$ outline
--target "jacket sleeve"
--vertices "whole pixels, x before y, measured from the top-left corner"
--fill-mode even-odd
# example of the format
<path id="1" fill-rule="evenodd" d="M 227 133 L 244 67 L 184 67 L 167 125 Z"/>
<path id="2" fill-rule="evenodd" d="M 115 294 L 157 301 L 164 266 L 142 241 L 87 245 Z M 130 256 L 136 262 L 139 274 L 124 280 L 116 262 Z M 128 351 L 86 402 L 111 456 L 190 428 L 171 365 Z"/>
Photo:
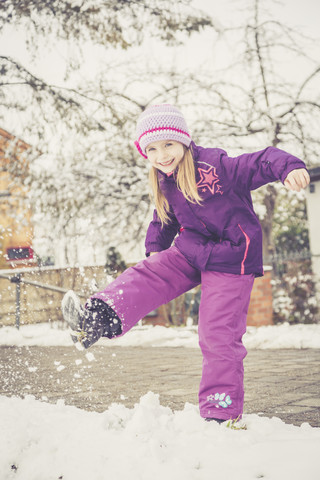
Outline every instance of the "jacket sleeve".
<path id="1" fill-rule="evenodd" d="M 228 181 L 242 188 L 253 190 L 261 186 L 274 181 L 279 180 L 283 183 L 287 176 L 292 170 L 300 168 L 306 168 L 305 163 L 298 158 L 280 149 L 273 147 L 269 147 L 265 149 L 257 152 L 247 154 L 243 154 L 237 157 L 233 158 L 222 156 L 221 160 L 221 164 L 224 174 Z"/>
<path id="2" fill-rule="evenodd" d="M 174 214 L 170 211 L 170 222 L 162 226 L 156 210 L 154 210 L 153 219 L 150 223 L 147 231 L 145 243 L 146 251 L 146 256 L 149 256 L 151 252 L 158 252 L 166 249 L 170 247 L 174 238 L 176 235 L 180 226 Z"/>

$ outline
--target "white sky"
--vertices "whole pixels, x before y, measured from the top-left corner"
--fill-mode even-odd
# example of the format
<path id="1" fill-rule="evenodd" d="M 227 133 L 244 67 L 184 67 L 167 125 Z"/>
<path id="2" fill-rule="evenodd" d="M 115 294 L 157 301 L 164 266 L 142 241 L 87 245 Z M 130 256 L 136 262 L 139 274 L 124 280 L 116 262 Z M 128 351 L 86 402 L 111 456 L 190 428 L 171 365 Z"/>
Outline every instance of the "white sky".
<path id="1" fill-rule="evenodd" d="M 30 65 L 31 70 L 55 83 L 61 84 L 63 80 L 63 58 L 76 53 L 76 48 L 66 50 L 64 45 L 46 43 L 36 59 L 31 60 L 25 44 L 25 37 L 23 33 L 9 28 L 0 39 L 0 54 L 10 55 Z M 221 53 L 219 57 L 219 48 L 214 51 L 213 46 L 218 38 L 214 32 L 200 35 L 194 34 L 184 47 L 177 49 L 165 49 L 161 46 L 160 51 L 165 52 L 164 56 L 159 55 L 159 43 L 155 46 L 150 40 L 142 47 L 133 49 L 131 55 L 154 55 L 163 62 L 175 62 L 183 56 L 183 61 L 192 65 L 206 61 L 211 66 L 219 69 L 227 53 L 232 53 L 233 45 L 226 45 L 223 41 L 220 45 Z M 320 0 L 287 0 L 279 1 L 265 0 L 266 9 L 271 13 L 272 17 L 312 37 L 319 38 Z M 252 2 L 245 0 L 194 0 L 193 5 L 206 11 L 216 19 L 222 26 L 227 27 L 239 25 L 248 16 L 248 8 L 244 7 Z M 101 54 L 97 49 L 89 52 L 85 59 L 86 65 L 86 74 L 93 74 L 95 65 L 97 61 L 101 62 Z M 314 49 L 310 43 L 310 52 L 315 54 L 319 49 L 319 45 Z"/>
<path id="2" fill-rule="evenodd" d="M 280 22 L 285 22 L 292 27 L 302 28 L 311 34 L 315 36 L 319 35 L 320 2 L 317 0 L 264 0 L 263 4 L 265 9 L 273 13 Z M 211 14 L 217 16 L 223 25 L 232 24 L 236 24 L 239 18 L 246 15 L 247 10 L 245 7 L 250 2 L 242 0 L 226 0 L 222 1 L 212 0 L 194 0 L 194 5 L 207 11 Z M 241 6 L 244 13 L 240 12 Z"/>

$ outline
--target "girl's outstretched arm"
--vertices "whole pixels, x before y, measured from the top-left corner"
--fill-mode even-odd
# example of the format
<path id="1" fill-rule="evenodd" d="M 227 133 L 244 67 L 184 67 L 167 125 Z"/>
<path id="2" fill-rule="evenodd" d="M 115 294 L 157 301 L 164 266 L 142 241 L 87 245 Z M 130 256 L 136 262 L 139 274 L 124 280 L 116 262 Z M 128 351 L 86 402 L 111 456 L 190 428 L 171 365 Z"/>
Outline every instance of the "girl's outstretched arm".
<path id="1" fill-rule="evenodd" d="M 298 191 L 298 192 L 302 189 L 306 188 L 307 186 L 310 182 L 310 178 L 309 174 L 306 169 L 302 168 L 298 168 L 300 169 L 295 169 L 290 172 L 284 181 L 284 184 L 288 190 Z"/>
<path id="2" fill-rule="evenodd" d="M 294 171 L 305 170 L 306 167 L 303 161 L 289 153 L 275 147 L 267 147 L 266 149 L 256 152 L 246 153 L 234 158 L 223 156 L 221 158 L 225 174 L 232 184 L 238 186 L 243 192 L 243 189 L 255 190 L 265 184 L 279 180 L 284 183 L 289 177 L 290 172 Z M 289 189 L 294 184 L 290 184 Z"/>

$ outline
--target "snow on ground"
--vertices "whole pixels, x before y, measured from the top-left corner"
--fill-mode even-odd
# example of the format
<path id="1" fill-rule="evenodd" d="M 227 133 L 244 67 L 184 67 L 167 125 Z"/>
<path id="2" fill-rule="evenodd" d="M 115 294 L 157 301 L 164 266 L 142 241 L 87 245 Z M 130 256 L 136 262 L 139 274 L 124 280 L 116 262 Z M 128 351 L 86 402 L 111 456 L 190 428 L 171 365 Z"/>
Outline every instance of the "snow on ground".
<path id="1" fill-rule="evenodd" d="M 305 325 L 301 324 L 294 325 L 282 324 L 277 326 L 249 327 L 243 339 L 247 348 L 252 349 L 303 348 L 320 348 L 320 324 Z M 99 340 L 99 345 L 116 346 L 143 346 L 166 347 L 181 347 L 198 348 L 197 327 L 187 327 L 167 328 L 159 326 L 137 326 L 121 338 L 110 340 L 104 338 Z M 6 327 L 0 328 L 0 345 L 27 346 L 73 346 L 68 330 L 61 328 L 61 324 L 44 323 L 33 325 L 24 325 L 18 330 L 14 327 Z"/>
<path id="2" fill-rule="evenodd" d="M 157 394 L 149 392 L 131 409 L 119 403 L 113 404 L 103 413 L 85 411 L 65 404 L 62 399 L 53 404 L 40 401 L 31 396 L 23 398 L 0 396 L 0 480 L 128 480 L 211 480 L 218 477 L 227 480 L 300 480 L 304 478 L 315 480 L 320 479 L 320 468 L 317 460 L 320 449 L 320 428 L 314 428 L 305 423 L 299 427 L 286 424 L 278 418 L 264 418 L 257 415 L 245 415 L 241 423 L 246 425 L 246 430 L 233 430 L 225 423 L 221 425 L 203 420 L 196 405 L 186 404 L 184 410 L 174 411 L 161 405 Z M 249 328 L 245 338 L 247 348 L 320 348 L 320 325 L 282 325 L 270 327 Z M 126 346 L 178 346 L 198 348 L 197 328 L 136 327 L 124 337 L 112 341 L 102 339 L 100 344 Z M 21 327 L 19 331 L 13 327 L 0 328 L 0 345 L 11 345 L 72 346 L 68 330 L 60 329 L 61 325 L 40 324 Z"/>
<path id="3" fill-rule="evenodd" d="M 186 403 L 184 410 L 174 412 L 169 408 L 160 405 L 158 396 L 149 391 L 131 410 L 120 404 L 113 404 L 104 413 L 88 412 L 66 405 L 60 400 L 54 405 L 38 401 L 31 396 L 24 399 L 0 397 L 1 434 L 0 439 L 0 471 L 2 480 L 128 480 L 210 480 L 217 478 L 228 480 L 249 480 L 253 479 L 280 480 L 318 480 L 320 471 L 317 459 L 320 449 L 320 429 L 304 424 L 300 427 L 288 425 L 277 418 L 262 418 L 257 415 L 248 415 L 243 418 L 248 430 L 232 430 L 224 424 L 220 425 L 213 422 L 206 422 L 200 418 L 197 407 Z"/>

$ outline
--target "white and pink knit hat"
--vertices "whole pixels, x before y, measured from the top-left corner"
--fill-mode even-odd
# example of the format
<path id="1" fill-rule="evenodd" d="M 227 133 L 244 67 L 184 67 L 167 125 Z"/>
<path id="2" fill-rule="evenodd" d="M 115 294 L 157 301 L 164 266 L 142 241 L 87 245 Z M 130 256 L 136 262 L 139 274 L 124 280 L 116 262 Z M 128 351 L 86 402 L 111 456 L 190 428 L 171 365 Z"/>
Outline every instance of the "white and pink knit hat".
<path id="1" fill-rule="evenodd" d="M 178 108 L 169 104 L 148 106 L 141 114 L 138 119 L 136 133 L 136 139 L 135 144 L 141 155 L 147 158 L 146 152 L 146 148 L 151 142 L 162 140 L 172 140 L 177 141 L 189 147 L 191 139 L 184 117 Z"/>

